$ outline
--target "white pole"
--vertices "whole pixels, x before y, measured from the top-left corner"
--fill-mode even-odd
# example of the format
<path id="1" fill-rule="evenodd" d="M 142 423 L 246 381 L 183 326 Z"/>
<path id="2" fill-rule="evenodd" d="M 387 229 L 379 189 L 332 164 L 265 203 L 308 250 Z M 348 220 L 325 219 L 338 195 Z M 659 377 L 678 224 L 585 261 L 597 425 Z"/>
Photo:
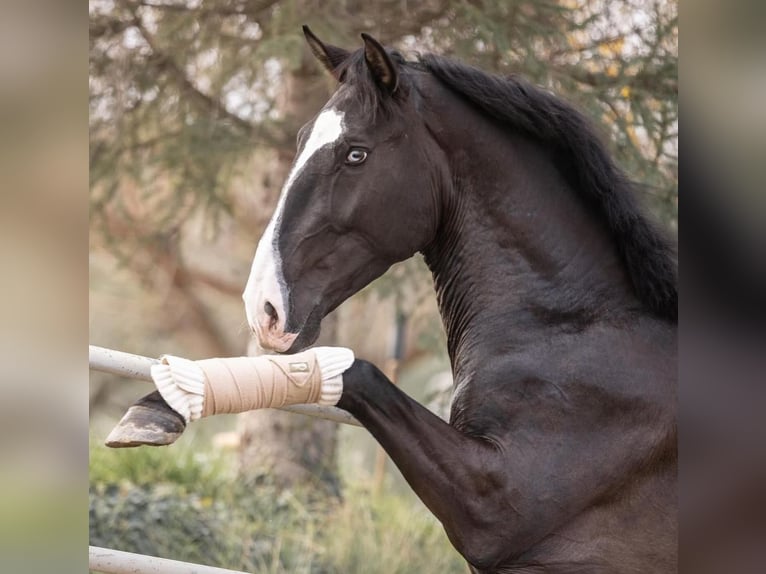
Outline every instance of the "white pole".
<path id="1" fill-rule="evenodd" d="M 225 569 L 132 553 L 92 546 L 89 546 L 89 570 L 111 574 L 245 574 L 244 572 Z"/>
<path id="2" fill-rule="evenodd" d="M 149 368 L 160 361 L 157 359 L 110 349 L 93 345 L 89 345 L 89 359 L 90 369 L 109 373 L 139 380 L 152 381 Z M 362 426 L 351 414 L 339 408 L 312 404 L 305 405 L 294 405 L 283 407 L 282 410 L 324 419 L 354 426 Z"/>
<path id="3" fill-rule="evenodd" d="M 97 346 L 89 345 L 89 359 L 90 369 L 147 381 L 152 381 L 150 373 L 150 367 L 155 364 L 160 363 L 158 359 L 151 358 Z"/>

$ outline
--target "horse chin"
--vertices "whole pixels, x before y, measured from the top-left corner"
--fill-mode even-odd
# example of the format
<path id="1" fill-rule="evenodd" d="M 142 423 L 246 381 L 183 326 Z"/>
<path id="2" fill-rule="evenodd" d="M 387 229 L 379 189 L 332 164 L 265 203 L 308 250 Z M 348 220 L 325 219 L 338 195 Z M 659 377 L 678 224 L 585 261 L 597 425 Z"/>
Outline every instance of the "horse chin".
<path id="1" fill-rule="evenodd" d="M 288 353 L 293 346 L 298 338 L 298 334 L 288 333 L 284 333 L 280 335 L 275 335 L 272 333 L 268 333 L 264 335 L 256 331 L 255 335 L 259 346 L 262 350 L 268 353 L 275 353 L 279 354 Z"/>
<path id="2" fill-rule="evenodd" d="M 306 319 L 296 336 L 290 347 L 283 353 L 288 354 L 292 354 L 300 352 L 313 345 L 317 340 L 321 331 L 321 321 L 324 315 L 319 308 L 315 308 Z"/>
<path id="3" fill-rule="evenodd" d="M 301 332 L 289 349 L 284 352 L 284 354 L 292 354 L 300 352 L 307 349 L 309 347 L 315 342 L 318 337 L 319 333 L 318 330 L 315 335 L 304 335 L 304 332 Z"/>
<path id="4" fill-rule="evenodd" d="M 321 331 L 319 321 L 312 321 L 311 323 L 307 322 L 298 334 L 290 347 L 285 353 L 288 354 L 292 354 L 300 352 L 313 345 L 319 337 Z"/>

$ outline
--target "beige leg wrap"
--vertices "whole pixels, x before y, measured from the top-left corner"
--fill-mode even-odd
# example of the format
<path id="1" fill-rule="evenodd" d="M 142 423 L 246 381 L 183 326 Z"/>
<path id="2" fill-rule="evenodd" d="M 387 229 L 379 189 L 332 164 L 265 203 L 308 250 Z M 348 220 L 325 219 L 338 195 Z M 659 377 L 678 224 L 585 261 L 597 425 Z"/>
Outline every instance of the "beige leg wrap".
<path id="1" fill-rule="evenodd" d="M 340 347 L 318 347 L 293 355 L 266 355 L 255 357 L 218 358 L 194 361 L 168 355 L 162 356 L 160 364 L 152 366 L 151 375 L 164 400 L 188 422 L 216 414 L 237 413 L 264 408 L 313 403 L 333 405 L 339 401 L 343 389 L 342 374 L 354 361 L 353 351 Z"/>

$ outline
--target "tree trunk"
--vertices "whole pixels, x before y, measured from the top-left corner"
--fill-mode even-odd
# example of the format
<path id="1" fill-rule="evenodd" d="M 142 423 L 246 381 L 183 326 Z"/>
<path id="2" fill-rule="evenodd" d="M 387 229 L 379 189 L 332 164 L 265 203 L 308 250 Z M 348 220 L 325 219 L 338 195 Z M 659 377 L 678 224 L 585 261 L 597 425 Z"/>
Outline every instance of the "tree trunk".
<path id="1" fill-rule="evenodd" d="M 239 422 L 240 475 L 242 479 L 253 482 L 268 481 L 284 488 L 308 486 L 314 489 L 318 488 L 336 495 L 340 495 L 336 455 L 337 423 L 270 409 L 241 415 Z M 279 107 L 285 118 L 299 125 L 311 118 L 320 108 L 326 99 L 327 93 L 323 86 L 324 79 L 318 73 L 318 67 L 314 62 L 306 60 L 300 68 L 286 78 L 284 95 Z M 318 345 L 335 345 L 337 338 L 337 317 L 333 314 L 324 319 Z M 269 179 L 281 185 L 286 179 L 293 157 L 279 157 L 273 166 L 274 177 Z M 276 188 L 271 195 L 275 205 L 279 194 Z"/>

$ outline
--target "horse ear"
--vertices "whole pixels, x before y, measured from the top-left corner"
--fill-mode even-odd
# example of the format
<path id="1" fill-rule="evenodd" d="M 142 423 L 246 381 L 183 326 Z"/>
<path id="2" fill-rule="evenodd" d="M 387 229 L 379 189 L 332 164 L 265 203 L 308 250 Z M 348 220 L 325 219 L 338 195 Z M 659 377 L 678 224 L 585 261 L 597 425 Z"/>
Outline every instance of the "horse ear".
<path id="1" fill-rule="evenodd" d="M 364 50 L 366 63 L 376 81 L 382 86 L 387 89 L 389 93 L 394 93 L 398 86 L 399 74 L 396 66 L 389 56 L 385 49 L 377 40 L 365 33 L 360 34 L 365 43 Z"/>
<path id="2" fill-rule="evenodd" d="M 310 29 L 306 24 L 302 28 L 307 42 L 313 54 L 331 74 L 337 78 L 337 69 L 346 59 L 349 55 L 349 52 L 341 48 L 335 46 L 324 44 Z"/>

